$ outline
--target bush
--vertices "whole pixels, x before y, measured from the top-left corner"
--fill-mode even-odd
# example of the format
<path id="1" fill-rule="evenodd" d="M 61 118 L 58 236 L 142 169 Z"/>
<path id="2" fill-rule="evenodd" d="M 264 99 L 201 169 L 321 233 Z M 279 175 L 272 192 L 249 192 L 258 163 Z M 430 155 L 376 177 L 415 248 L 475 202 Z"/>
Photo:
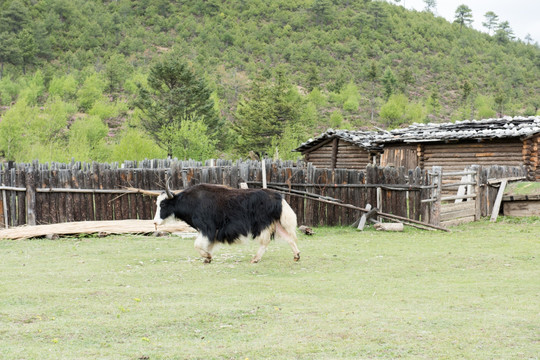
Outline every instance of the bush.
<path id="1" fill-rule="evenodd" d="M 105 87 L 105 82 L 100 79 L 99 75 L 95 73 L 87 77 L 82 86 L 77 93 L 77 97 L 79 106 L 82 110 L 87 111 L 93 106 L 95 102 L 102 98 Z"/>
<path id="2" fill-rule="evenodd" d="M 122 134 L 119 142 L 112 146 L 110 161 L 116 161 L 121 162 L 127 160 L 142 160 L 146 158 L 165 158 L 167 155 L 165 151 L 157 146 L 152 139 L 151 139 L 143 132 L 132 128 L 127 130 Z"/>

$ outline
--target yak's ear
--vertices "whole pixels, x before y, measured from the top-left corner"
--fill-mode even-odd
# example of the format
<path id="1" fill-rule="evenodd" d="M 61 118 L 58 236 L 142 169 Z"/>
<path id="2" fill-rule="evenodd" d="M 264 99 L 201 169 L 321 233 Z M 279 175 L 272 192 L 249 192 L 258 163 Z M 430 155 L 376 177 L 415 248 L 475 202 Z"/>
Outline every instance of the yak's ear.
<path id="1" fill-rule="evenodd" d="M 174 196 L 171 191 L 169 187 L 169 184 L 170 178 L 167 178 L 166 184 L 166 188 L 165 191 L 168 199 L 172 199 Z"/>

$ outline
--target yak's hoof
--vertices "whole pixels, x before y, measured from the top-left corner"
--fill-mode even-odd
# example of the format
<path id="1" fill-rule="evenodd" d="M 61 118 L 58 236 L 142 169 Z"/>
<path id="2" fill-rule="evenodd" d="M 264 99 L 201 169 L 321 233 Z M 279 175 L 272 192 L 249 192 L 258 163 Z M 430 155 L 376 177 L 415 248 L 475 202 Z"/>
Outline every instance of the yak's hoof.
<path id="1" fill-rule="evenodd" d="M 294 261 L 296 262 L 300 260 L 300 253 L 296 254 L 294 257 Z"/>
<path id="2" fill-rule="evenodd" d="M 253 258 L 251 261 L 252 264 L 258 263 L 260 260 L 261 259 Z"/>
<path id="3" fill-rule="evenodd" d="M 211 263 L 212 259 L 213 258 L 204 258 L 204 261 L 202 261 L 206 264 L 207 264 Z"/>

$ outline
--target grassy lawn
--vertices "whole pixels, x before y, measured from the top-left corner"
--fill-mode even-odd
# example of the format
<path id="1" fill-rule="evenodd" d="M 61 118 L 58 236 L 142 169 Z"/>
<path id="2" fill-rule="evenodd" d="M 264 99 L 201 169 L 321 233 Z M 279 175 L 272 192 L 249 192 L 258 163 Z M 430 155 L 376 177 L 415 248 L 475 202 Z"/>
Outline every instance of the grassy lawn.
<path id="1" fill-rule="evenodd" d="M 540 218 L 520 220 L 502 217 L 496 225 L 485 221 L 453 228 L 453 233 L 431 232 L 407 228 L 404 233 L 358 232 L 349 228 L 318 228 L 313 236 L 300 236 L 301 262 L 295 263 L 288 244 L 278 242 L 271 245 L 260 264 L 250 264 L 249 260 L 256 250 L 255 244 L 218 247 L 213 264 L 204 265 L 193 248 L 193 239 L 129 236 L 70 238 L 51 240 L 0 241 L 0 359 L 392 359 L 538 359 L 540 349 Z"/>

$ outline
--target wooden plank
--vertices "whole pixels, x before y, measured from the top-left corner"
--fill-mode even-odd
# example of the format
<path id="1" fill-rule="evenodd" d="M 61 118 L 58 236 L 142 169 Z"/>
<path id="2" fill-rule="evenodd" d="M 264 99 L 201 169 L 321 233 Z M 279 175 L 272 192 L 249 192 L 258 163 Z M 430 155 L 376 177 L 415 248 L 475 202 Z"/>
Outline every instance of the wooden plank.
<path id="1" fill-rule="evenodd" d="M 25 192 L 16 192 L 17 204 L 17 225 L 22 225 L 26 224 L 26 196 Z M 23 166 L 20 166 L 16 172 L 16 187 L 25 187 L 26 173 Z"/>
<path id="2" fill-rule="evenodd" d="M 37 223 L 42 224 L 52 224 L 51 205 L 51 194 L 38 193 L 37 196 L 40 200 L 41 205 L 39 215 L 38 213 Z M 50 173 L 49 169 L 42 169 L 40 175 L 41 181 L 40 188 L 46 188 L 50 187 L 50 177 L 51 173 Z"/>
<path id="3" fill-rule="evenodd" d="M 84 189 L 83 184 L 83 180 L 85 175 L 83 168 L 84 164 L 77 163 L 77 167 L 72 170 L 72 188 L 77 189 Z M 74 200 L 77 204 L 75 215 L 75 221 L 85 221 L 87 218 L 86 212 L 86 208 L 84 204 L 84 199 L 85 195 L 82 193 L 78 193 Z"/>
<path id="4" fill-rule="evenodd" d="M 73 196 L 73 217 L 74 217 L 73 221 L 81 221 L 86 220 L 83 214 L 83 210 L 82 208 L 84 195 L 80 193 L 74 193 Z M 81 177 L 80 175 L 81 173 L 80 169 L 77 167 L 72 169 L 71 178 L 71 188 L 76 189 L 80 189 L 82 184 L 80 183 Z"/>
<path id="5" fill-rule="evenodd" d="M 453 226 L 455 226 L 466 223 L 473 222 L 475 221 L 475 217 L 474 216 L 470 216 L 468 217 L 463 217 L 458 219 L 448 220 L 450 221 L 441 222 L 441 224 L 440 225 L 445 227 L 446 228 Z"/>
<path id="6" fill-rule="evenodd" d="M 533 201 L 503 201 L 503 214 L 506 216 L 540 216 L 540 200 L 535 200 Z"/>
<path id="7" fill-rule="evenodd" d="M 36 195 L 35 188 L 36 190 L 35 177 L 35 172 L 31 167 L 26 174 L 26 212 L 27 224 L 32 226 L 36 225 Z"/>
<path id="8" fill-rule="evenodd" d="M 65 208 L 66 222 L 73 222 L 75 217 L 74 196 L 78 194 L 70 193 L 64 194 L 65 203 L 64 204 Z M 71 169 L 65 169 L 64 172 L 64 180 L 65 184 L 64 187 L 68 189 L 72 189 L 72 173 L 73 173 Z"/>
<path id="9" fill-rule="evenodd" d="M 7 199 L 6 190 L 1 190 L 0 203 L 0 228 L 6 228 L 8 223 L 7 218 Z M 0 184 L 4 184 L 6 183 L 5 178 L 5 172 L 2 168 L 2 166 L 0 163 Z"/>
<path id="10" fill-rule="evenodd" d="M 143 205 L 143 199 L 142 201 L 143 195 L 141 194 L 135 194 L 133 203 L 132 204 L 134 212 L 134 218 L 137 219 L 143 219 L 142 211 Z M 143 188 L 142 179 L 142 170 L 140 169 L 134 169 L 133 172 L 133 185 L 137 188 Z"/>
<path id="11" fill-rule="evenodd" d="M 367 210 L 369 211 L 367 213 L 363 213 L 360 219 L 359 223 L 357 227 L 358 230 L 363 231 L 364 228 L 367 220 L 371 217 L 376 213 L 376 212 L 375 208 L 373 212 L 372 210 L 371 212 L 372 206 L 371 204 L 367 204 L 365 207 L 366 211 Z"/>
<path id="12" fill-rule="evenodd" d="M 454 219 L 457 219 L 465 217 L 474 216 L 475 214 L 475 209 L 474 202 L 470 202 L 468 203 L 464 203 L 469 206 L 464 208 L 451 211 L 441 212 L 440 218 L 442 222 Z"/>
<path id="13" fill-rule="evenodd" d="M 507 180 L 505 179 L 504 178 L 502 182 L 501 182 L 499 190 L 495 201 L 490 220 L 492 222 L 496 222 L 499 213 L 502 200 L 504 192 L 505 189 L 507 184 Z"/>

